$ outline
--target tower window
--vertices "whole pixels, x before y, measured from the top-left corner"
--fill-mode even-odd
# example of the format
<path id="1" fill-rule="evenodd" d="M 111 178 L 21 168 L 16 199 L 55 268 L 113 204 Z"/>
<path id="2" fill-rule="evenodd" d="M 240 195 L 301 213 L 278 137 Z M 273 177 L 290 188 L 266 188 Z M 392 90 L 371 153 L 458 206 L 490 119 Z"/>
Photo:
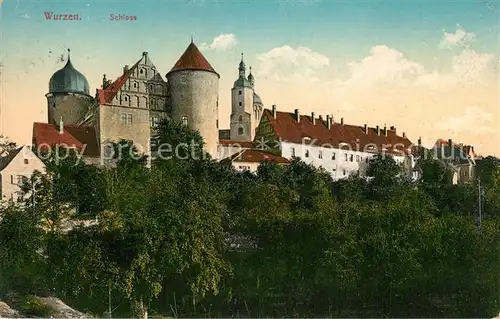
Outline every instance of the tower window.
<path id="1" fill-rule="evenodd" d="M 295 157 L 295 148 L 291 148 L 291 156 L 294 157 Z"/>
<path id="2" fill-rule="evenodd" d="M 219 123 L 217 119 L 216 122 L 216 127 L 218 130 L 219 124 L 218 126 Z"/>
<path id="3" fill-rule="evenodd" d="M 122 113 L 120 117 L 120 120 L 121 124 L 130 125 L 132 124 L 132 114 Z"/>
<path id="4" fill-rule="evenodd" d="M 134 83 L 134 88 L 137 88 L 137 83 Z M 142 70 L 141 70 L 142 71 Z M 141 72 L 142 73 L 142 72 Z"/>
<path id="5" fill-rule="evenodd" d="M 345 154 L 345 161 L 348 161 L 348 154 Z"/>
<path id="6" fill-rule="evenodd" d="M 360 160 L 360 158 L 358 154 L 356 157 L 356 162 L 359 162 Z"/>
<path id="7" fill-rule="evenodd" d="M 188 118 L 187 116 L 183 116 L 181 122 L 182 120 L 182 124 L 186 126 L 188 125 Z"/>
<path id="8" fill-rule="evenodd" d="M 239 106 L 242 106 L 242 102 L 239 102 Z"/>
<path id="9" fill-rule="evenodd" d="M 335 160 L 336 158 L 336 153 L 333 153 L 332 156 L 332 160 Z"/>
<path id="10" fill-rule="evenodd" d="M 309 157 L 309 150 L 306 150 L 305 153 L 305 157 Z"/>
<path id="11" fill-rule="evenodd" d="M 350 162 L 353 162 L 353 154 L 351 154 L 350 157 Z"/>
<path id="12" fill-rule="evenodd" d="M 125 103 L 126 102 L 128 101 L 128 97 L 126 95 L 124 98 Z"/>
<path id="13" fill-rule="evenodd" d="M 239 95 L 242 95 L 242 92 L 243 91 L 239 90 Z"/>
<path id="14" fill-rule="evenodd" d="M 154 88 L 152 84 L 150 84 L 150 91 L 152 92 Z"/>
<path id="15" fill-rule="evenodd" d="M 318 154 L 318 158 L 321 159 L 322 159 L 322 151 L 320 150 Z"/>
<path id="16" fill-rule="evenodd" d="M 53 108 L 56 108 L 56 103 L 53 103 Z"/>
<path id="17" fill-rule="evenodd" d="M 239 135 L 243 135 L 244 133 L 243 128 L 241 127 L 239 128 L 238 129 L 238 133 Z"/>
<path id="18" fill-rule="evenodd" d="M 242 122 L 242 116 L 240 114 L 239 118 L 239 122 Z"/>

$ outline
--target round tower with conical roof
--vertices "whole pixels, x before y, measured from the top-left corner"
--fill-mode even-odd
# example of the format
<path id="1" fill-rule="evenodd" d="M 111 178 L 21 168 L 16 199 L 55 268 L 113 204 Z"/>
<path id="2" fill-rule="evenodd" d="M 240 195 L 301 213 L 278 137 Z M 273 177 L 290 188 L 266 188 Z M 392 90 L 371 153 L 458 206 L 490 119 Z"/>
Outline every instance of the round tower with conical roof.
<path id="1" fill-rule="evenodd" d="M 194 43 L 192 40 L 188 47 L 170 71 L 166 74 L 167 82 L 167 103 L 172 119 L 180 121 L 193 130 L 197 130 L 204 139 L 206 151 L 214 157 L 216 156 L 219 136 L 218 121 L 218 108 L 219 76 Z"/>
<path id="2" fill-rule="evenodd" d="M 46 95 L 48 106 L 48 123 L 59 124 L 62 119 L 65 124 L 78 124 L 86 114 L 93 101 L 93 97 L 89 93 L 89 85 L 86 77 L 73 67 L 70 57 L 70 51 L 68 48 L 68 56 L 67 61 L 64 67 L 53 74 L 49 82 L 49 91 Z"/>

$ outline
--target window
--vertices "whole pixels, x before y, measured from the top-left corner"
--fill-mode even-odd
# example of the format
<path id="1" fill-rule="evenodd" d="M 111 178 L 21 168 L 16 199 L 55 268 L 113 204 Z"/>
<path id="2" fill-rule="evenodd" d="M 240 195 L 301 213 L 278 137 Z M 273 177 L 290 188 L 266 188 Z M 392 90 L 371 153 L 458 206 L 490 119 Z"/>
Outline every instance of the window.
<path id="1" fill-rule="evenodd" d="M 122 113 L 120 117 L 120 120 L 121 124 L 129 125 L 132 124 L 132 114 Z"/>
<path id="2" fill-rule="evenodd" d="M 332 160 L 335 160 L 336 158 L 336 153 L 333 153 L 332 156 Z"/>
<path id="3" fill-rule="evenodd" d="M 243 94 L 242 93 L 241 89 L 240 91 L 239 89 L 239 95 Z"/>
<path id="4" fill-rule="evenodd" d="M 144 72 L 144 70 L 142 68 L 140 71 L 140 74 L 143 74 Z M 135 87 L 135 86 L 134 85 L 134 87 Z"/>
<path id="5" fill-rule="evenodd" d="M 137 83 L 134 82 L 134 88 L 137 88 Z M 141 73 L 142 75 L 142 71 L 141 69 Z"/>
<path id="6" fill-rule="evenodd" d="M 306 150 L 305 153 L 305 157 L 309 157 L 309 150 Z"/>
<path id="7" fill-rule="evenodd" d="M 182 124 L 186 126 L 188 125 L 188 118 L 187 116 L 183 116 L 182 119 Z"/>
<path id="8" fill-rule="evenodd" d="M 128 101 L 128 97 L 126 95 L 124 98 L 125 103 L 126 102 Z"/>
<path id="9" fill-rule="evenodd" d="M 53 107 L 55 108 L 56 107 L 56 103 L 53 103 Z"/>
<path id="10" fill-rule="evenodd" d="M 345 154 L 345 161 L 348 161 L 348 154 Z"/>
<path id="11" fill-rule="evenodd" d="M 343 173 L 344 177 L 346 174 L 346 170 L 344 168 Z"/>
<path id="12" fill-rule="evenodd" d="M 359 162 L 360 160 L 360 159 L 359 155 L 356 155 L 356 162 Z"/>
<path id="13" fill-rule="evenodd" d="M 239 102 L 239 106 L 242 106 L 242 102 Z"/>
<path id="14" fill-rule="evenodd" d="M 237 121 L 242 122 L 242 116 L 240 114 L 239 119 L 239 120 Z"/>
<path id="15" fill-rule="evenodd" d="M 353 162 L 354 157 L 352 153 L 350 156 L 350 162 Z"/>
<path id="16" fill-rule="evenodd" d="M 17 193 L 16 191 L 16 201 L 18 202 L 22 202 L 23 200 L 23 196 L 24 196 L 23 192 L 18 191 Z"/>
<path id="17" fill-rule="evenodd" d="M 24 159 L 24 164 L 28 164 L 29 162 L 29 160 L 28 159 Z"/>
<path id="18" fill-rule="evenodd" d="M 217 119 L 216 121 L 216 127 L 218 130 L 218 123 L 219 123 Z"/>
<path id="19" fill-rule="evenodd" d="M 149 87 L 151 92 L 153 92 L 154 88 L 152 84 L 151 83 Z"/>
<path id="20" fill-rule="evenodd" d="M 295 148 L 291 148 L 291 156 L 294 157 L 295 157 Z"/>
<path id="21" fill-rule="evenodd" d="M 336 172 L 336 168 L 333 168 L 332 171 L 333 172 L 335 173 Z"/>
<path id="22" fill-rule="evenodd" d="M 241 127 L 239 128 L 238 129 L 238 133 L 239 135 L 243 135 L 244 133 L 243 128 Z"/>
<path id="23" fill-rule="evenodd" d="M 320 150 L 318 154 L 318 158 L 321 159 L 322 159 L 322 151 Z"/>
<path id="24" fill-rule="evenodd" d="M 11 175 L 11 184 L 14 184 L 14 175 Z"/>
<path id="25" fill-rule="evenodd" d="M 369 158 L 367 158 L 369 157 L 365 158 L 365 162 L 368 163 L 369 162 Z"/>
<path id="26" fill-rule="evenodd" d="M 26 180 L 26 177 L 22 175 L 17 175 L 17 185 L 23 185 L 25 180 Z"/>
<path id="27" fill-rule="evenodd" d="M 160 119 L 156 117 L 152 117 L 151 120 L 151 125 L 154 129 L 155 128 L 159 125 Z"/>

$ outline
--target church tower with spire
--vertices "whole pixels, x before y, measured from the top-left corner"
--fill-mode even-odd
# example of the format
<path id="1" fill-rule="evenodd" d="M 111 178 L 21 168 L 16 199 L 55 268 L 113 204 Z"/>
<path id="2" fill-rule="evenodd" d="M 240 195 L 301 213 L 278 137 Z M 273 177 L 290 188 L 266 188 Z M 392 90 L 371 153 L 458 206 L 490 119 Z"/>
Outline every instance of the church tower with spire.
<path id="1" fill-rule="evenodd" d="M 69 48 L 68 53 L 67 61 L 64 67 L 53 74 L 49 82 L 49 91 L 46 95 L 48 106 L 48 123 L 59 125 L 61 119 L 66 124 L 71 124 L 76 125 L 85 115 L 94 102 L 93 98 L 89 93 L 89 85 L 87 79 L 83 74 L 76 70 L 71 61 Z"/>
<path id="2" fill-rule="evenodd" d="M 232 97 L 232 110 L 230 118 L 230 136 L 231 140 L 240 141 L 253 141 L 255 135 L 255 131 L 260 121 L 260 117 L 262 116 L 263 108 L 262 102 L 260 98 L 255 92 L 254 88 L 255 84 L 255 80 L 250 68 L 250 72 L 247 79 L 246 74 L 246 65 L 245 65 L 242 52 L 241 56 L 241 60 L 238 68 L 239 74 L 238 78 L 235 82 L 231 91 Z"/>

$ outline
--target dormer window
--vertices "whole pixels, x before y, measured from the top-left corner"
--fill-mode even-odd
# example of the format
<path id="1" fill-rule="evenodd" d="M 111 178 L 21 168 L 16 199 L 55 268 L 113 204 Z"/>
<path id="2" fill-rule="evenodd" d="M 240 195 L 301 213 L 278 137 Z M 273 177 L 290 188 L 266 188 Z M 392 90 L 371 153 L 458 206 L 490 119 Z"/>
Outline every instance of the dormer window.
<path id="1" fill-rule="evenodd" d="M 140 71 L 140 74 L 144 74 L 144 70 L 142 68 Z"/>

